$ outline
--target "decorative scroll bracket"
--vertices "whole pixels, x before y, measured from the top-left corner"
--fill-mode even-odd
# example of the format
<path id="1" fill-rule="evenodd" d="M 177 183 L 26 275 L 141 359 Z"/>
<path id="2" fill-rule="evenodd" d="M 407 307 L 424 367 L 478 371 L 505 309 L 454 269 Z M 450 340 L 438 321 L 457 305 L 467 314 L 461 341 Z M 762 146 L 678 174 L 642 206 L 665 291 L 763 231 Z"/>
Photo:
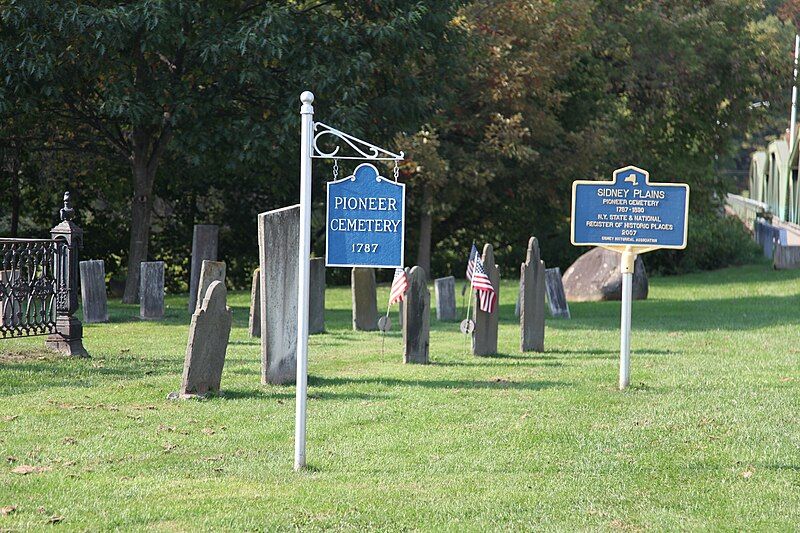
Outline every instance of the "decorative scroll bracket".
<path id="1" fill-rule="evenodd" d="M 402 151 L 398 154 L 392 152 L 367 142 L 320 122 L 314 122 L 313 127 L 314 133 L 312 145 L 312 153 L 311 157 L 320 159 L 386 161 L 400 161 L 404 159 L 404 152 Z M 342 140 L 359 155 L 348 156 L 339 154 L 341 146 L 336 146 L 332 151 L 327 152 L 319 148 L 318 144 L 318 139 L 326 134 Z"/>

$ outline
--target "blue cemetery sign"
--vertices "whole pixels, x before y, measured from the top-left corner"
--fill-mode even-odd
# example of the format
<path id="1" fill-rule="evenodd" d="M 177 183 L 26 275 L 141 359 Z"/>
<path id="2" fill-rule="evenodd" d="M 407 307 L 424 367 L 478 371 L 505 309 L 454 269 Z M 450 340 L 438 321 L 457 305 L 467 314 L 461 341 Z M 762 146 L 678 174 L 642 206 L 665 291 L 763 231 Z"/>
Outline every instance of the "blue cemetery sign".
<path id="1" fill-rule="evenodd" d="M 403 267 L 404 245 L 404 209 L 405 185 L 383 178 L 373 164 L 365 163 L 358 166 L 352 175 L 327 184 L 326 251 L 326 267 L 369 267 L 388 268 Z"/>
<path id="2" fill-rule="evenodd" d="M 574 245 L 589 245 L 610 247 L 631 246 L 642 248 L 686 248 L 689 189 L 688 184 L 668 183 L 649 183 L 649 172 L 633 166 L 629 166 L 614 171 L 612 181 L 573 181 L 571 229 L 571 240 Z"/>

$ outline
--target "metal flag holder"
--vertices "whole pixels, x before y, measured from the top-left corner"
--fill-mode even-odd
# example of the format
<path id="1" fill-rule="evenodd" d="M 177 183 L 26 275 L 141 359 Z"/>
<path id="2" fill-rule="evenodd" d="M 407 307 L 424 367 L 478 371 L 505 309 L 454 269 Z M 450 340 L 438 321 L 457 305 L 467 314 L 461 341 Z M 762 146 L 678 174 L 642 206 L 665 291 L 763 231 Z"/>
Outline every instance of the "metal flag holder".
<path id="1" fill-rule="evenodd" d="M 296 401 L 296 414 L 294 470 L 302 470 L 306 465 L 306 418 L 309 298 L 311 209 L 312 159 L 334 159 L 334 172 L 338 176 L 338 160 L 395 161 L 394 176 L 396 182 L 399 174 L 398 162 L 404 159 L 404 151 L 397 154 L 367 142 L 320 122 L 314 122 L 313 93 L 306 91 L 300 94 L 301 110 L 300 199 L 300 234 L 298 256 L 299 260 L 298 291 Z M 328 135 L 335 141 L 342 141 L 358 155 L 345 155 L 340 152 L 341 145 L 336 144 L 331 151 L 325 151 L 318 146 L 318 139 Z"/>

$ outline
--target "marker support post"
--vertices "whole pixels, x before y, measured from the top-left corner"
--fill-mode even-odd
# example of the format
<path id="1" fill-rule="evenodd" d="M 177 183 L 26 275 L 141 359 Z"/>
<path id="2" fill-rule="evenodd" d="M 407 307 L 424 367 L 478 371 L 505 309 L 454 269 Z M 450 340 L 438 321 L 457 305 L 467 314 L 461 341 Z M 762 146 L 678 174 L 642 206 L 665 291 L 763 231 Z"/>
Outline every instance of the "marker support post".
<path id="1" fill-rule="evenodd" d="M 298 282 L 296 393 L 296 415 L 294 469 L 298 471 L 306 467 L 306 414 L 307 392 L 307 360 L 309 305 L 310 253 L 311 199 L 312 164 L 313 106 L 314 95 L 307 90 L 301 94 L 301 147 L 300 170 L 300 236 L 298 264 L 299 269 Z"/>
<path id="2" fill-rule="evenodd" d="M 622 277 L 621 322 L 620 351 L 619 382 L 619 389 L 623 390 L 628 387 L 630 380 L 630 346 L 631 322 L 632 285 L 635 262 L 637 255 L 629 245 L 621 252 L 620 265 L 620 269 Z"/>

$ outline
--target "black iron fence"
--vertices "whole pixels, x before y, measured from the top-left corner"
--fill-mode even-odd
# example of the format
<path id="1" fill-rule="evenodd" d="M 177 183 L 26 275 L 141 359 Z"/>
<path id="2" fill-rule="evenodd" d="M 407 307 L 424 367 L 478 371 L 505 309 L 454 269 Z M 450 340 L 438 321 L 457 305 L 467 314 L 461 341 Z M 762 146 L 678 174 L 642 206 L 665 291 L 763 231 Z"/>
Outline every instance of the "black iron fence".
<path id="1" fill-rule="evenodd" d="M 58 263 L 63 255 L 59 253 L 59 244 L 57 240 L 31 239 L 8 239 L 0 238 L 0 335 L 4 338 L 51 334 L 56 332 L 56 302 L 58 290 Z"/>
<path id="2" fill-rule="evenodd" d="M 7 338 L 48 335 L 45 346 L 65 354 L 84 356 L 88 355 L 82 345 L 82 324 L 74 315 L 78 306 L 77 292 L 78 286 L 78 251 L 82 244 L 82 230 L 72 222 L 73 212 L 68 191 L 64 196 L 64 206 L 60 213 L 62 222 L 52 229 L 50 239 L 22 239 L 0 238 L 0 338 Z"/>

